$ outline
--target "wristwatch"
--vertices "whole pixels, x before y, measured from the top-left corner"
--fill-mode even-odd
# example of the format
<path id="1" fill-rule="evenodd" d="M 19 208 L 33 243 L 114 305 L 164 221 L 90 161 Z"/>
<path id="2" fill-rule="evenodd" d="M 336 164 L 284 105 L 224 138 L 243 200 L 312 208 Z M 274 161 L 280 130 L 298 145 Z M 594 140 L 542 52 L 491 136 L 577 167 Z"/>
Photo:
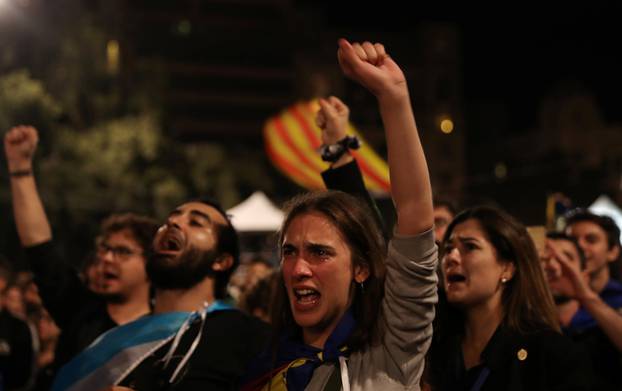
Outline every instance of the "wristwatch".
<path id="1" fill-rule="evenodd" d="M 323 144 L 320 148 L 321 157 L 323 161 L 334 163 L 342 157 L 347 150 L 355 150 L 360 148 L 361 144 L 359 139 L 355 136 L 347 136 L 336 143 L 328 145 Z"/>

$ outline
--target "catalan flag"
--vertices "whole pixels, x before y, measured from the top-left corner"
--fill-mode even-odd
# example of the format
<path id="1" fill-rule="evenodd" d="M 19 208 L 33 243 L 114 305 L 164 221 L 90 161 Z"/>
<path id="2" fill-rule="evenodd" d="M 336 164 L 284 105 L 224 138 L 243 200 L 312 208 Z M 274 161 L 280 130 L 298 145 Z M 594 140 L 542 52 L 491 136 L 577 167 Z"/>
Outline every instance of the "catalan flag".
<path id="1" fill-rule="evenodd" d="M 264 127 L 264 139 L 266 151 L 273 164 L 288 177 L 301 186 L 309 190 L 325 188 L 319 173 L 328 168 L 328 163 L 322 161 L 318 149 L 321 144 L 321 130 L 315 123 L 315 117 L 320 105 L 316 99 L 308 102 L 298 102 L 267 121 Z M 364 140 L 351 122 L 348 126 L 348 134 L 357 136 L 362 142 L 361 148 L 351 152 L 360 167 L 367 189 L 376 192 L 390 192 L 390 187 L 388 167 L 385 161 L 373 151 L 371 147 Z"/>

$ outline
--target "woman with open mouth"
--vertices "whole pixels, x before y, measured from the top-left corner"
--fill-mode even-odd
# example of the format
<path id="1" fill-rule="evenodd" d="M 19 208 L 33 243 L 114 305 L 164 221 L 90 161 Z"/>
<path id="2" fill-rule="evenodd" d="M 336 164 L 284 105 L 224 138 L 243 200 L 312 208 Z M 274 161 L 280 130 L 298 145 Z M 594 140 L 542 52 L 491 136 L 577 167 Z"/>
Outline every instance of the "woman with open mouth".
<path id="1" fill-rule="evenodd" d="M 467 210 L 457 215 L 448 227 L 442 242 L 441 258 L 443 285 L 448 303 L 438 315 L 433 344 L 430 353 L 429 381 L 433 390 L 581 390 L 591 389 L 582 356 L 570 340 L 561 335 L 553 300 L 541 267 L 535 246 L 524 226 L 507 213 L 495 208 L 482 206 Z"/>
<path id="2" fill-rule="evenodd" d="M 397 224 L 387 250 L 382 234 L 368 207 L 352 196 L 337 191 L 311 193 L 297 197 L 290 202 L 280 235 L 282 281 L 272 311 L 276 337 L 273 348 L 260 357 L 250 370 L 245 390 L 418 390 L 426 352 L 430 344 L 436 297 L 436 278 L 437 248 L 434 242 L 432 201 L 428 170 L 415 123 L 405 78 L 399 67 L 386 53 L 383 45 L 366 42 L 360 44 L 339 40 L 338 60 L 345 75 L 362 84 L 377 97 L 386 135 L 393 197 L 397 214 Z"/>

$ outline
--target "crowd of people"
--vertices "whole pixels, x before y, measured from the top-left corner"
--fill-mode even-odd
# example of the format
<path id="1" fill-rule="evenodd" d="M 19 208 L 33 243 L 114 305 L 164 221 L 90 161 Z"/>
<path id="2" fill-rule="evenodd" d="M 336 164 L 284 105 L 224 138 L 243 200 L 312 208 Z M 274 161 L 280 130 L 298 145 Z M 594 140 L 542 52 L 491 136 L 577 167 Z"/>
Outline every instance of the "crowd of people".
<path id="1" fill-rule="evenodd" d="M 29 272 L 13 273 L 9 260 L 0 260 L 0 390 L 467 390 L 622 390 L 622 284 L 616 280 L 620 272 L 620 230 L 611 218 L 580 209 L 567 216 L 565 229 L 536 240 L 519 220 L 499 208 L 483 205 L 460 210 L 447 200 L 433 199 L 428 170 L 403 72 L 381 44 L 340 42 L 337 58 L 344 75 L 365 87 L 376 97 L 385 131 L 396 225 L 389 228 L 369 194 L 351 150 L 357 145 L 347 133 L 349 107 L 336 97 L 321 99 L 316 121 L 322 132 L 322 157 L 331 167 L 321 174 L 328 190 L 302 194 L 289 201 L 278 240 L 279 265 L 258 258 L 241 266 L 245 273 L 232 278 L 241 261 L 237 233 L 217 200 L 198 197 L 173 208 L 164 222 L 131 213 L 113 214 L 103 221 L 91 253 L 78 272 L 60 255 L 37 187 L 33 164 L 38 141 L 37 130 L 30 126 L 15 126 L 3 136 L 17 232 L 31 268 Z"/>

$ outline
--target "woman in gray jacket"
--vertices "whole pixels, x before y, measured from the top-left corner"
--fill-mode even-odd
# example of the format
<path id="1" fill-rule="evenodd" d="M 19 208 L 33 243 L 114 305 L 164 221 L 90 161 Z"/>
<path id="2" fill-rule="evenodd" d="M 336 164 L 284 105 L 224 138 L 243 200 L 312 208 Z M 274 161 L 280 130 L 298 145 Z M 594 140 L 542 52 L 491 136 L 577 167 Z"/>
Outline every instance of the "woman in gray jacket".
<path id="1" fill-rule="evenodd" d="M 430 344 L 436 297 L 436 273 L 437 252 L 432 231 L 433 215 L 431 191 L 427 166 L 417 131 L 404 75 L 395 62 L 386 54 L 383 45 L 366 42 L 351 44 L 345 40 L 339 41 L 338 59 L 345 75 L 362 84 L 377 97 L 386 132 L 393 197 L 397 213 L 397 225 L 387 251 L 381 233 L 369 211 L 353 197 L 339 192 L 311 193 L 292 199 L 280 234 L 282 282 L 273 311 L 274 325 L 277 336 L 273 350 L 260 357 L 250 370 L 249 381 L 243 390 L 418 390 L 426 352 Z"/>

